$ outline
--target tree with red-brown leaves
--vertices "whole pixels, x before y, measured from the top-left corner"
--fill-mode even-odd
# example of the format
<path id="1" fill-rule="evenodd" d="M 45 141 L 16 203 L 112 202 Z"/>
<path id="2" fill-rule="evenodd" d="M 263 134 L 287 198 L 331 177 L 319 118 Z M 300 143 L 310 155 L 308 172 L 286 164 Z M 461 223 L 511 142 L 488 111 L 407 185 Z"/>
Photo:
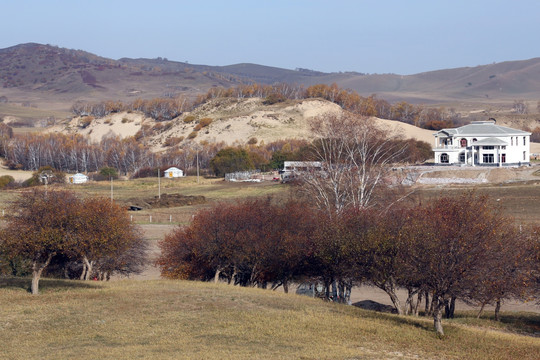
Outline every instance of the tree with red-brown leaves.
<path id="1" fill-rule="evenodd" d="M 474 281 L 469 282 L 464 290 L 464 300 L 480 307 L 478 318 L 482 313 L 486 304 L 495 305 L 495 320 L 500 321 L 500 311 L 502 303 L 505 299 L 525 300 L 529 296 L 533 287 L 534 269 L 535 260 L 531 241 L 534 230 L 528 227 L 517 228 L 508 218 L 507 223 L 502 227 L 493 243 L 486 250 L 489 254 L 489 258 L 477 272 Z"/>
<path id="2" fill-rule="evenodd" d="M 32 277 L 31 290 L 32 294 L 38 294 L 41 275 L 56 254 L 63 252 L 71 246 L 75 237 L 75 230 L 72 225 L 76 219 L 76 211 L 78 204 L 78 200 L 72 193 L 65 191 L 52 191 L 32 190 L 17 199 L 8 210 L 9 217 L 7 225 L 1 235 L 2 248 L 10 256 L 19 256 L 31 262 Z"/>
<path id="3" fill-rule="evenodd" d="M 209 209 L 199 211 L 189 226 L 177 229 L 159 243 L 162 251 L 157 263 L 161 268 L 162 275 L 166 277 L 205 280 L 213 279 L 216 283 L 222 276 L 230 283 L 246 286 L 257 285 L 265 287 L 268 282 L 274 282 L 273 289 L 282 284 L 287 292 L 289 282 L 299 274 L 309 250 L 308 236 L 311 232 L 311 217 L 307 216 L 308 212 L 304 206 L 293 201 L 278 205 L 268 198 L 262 199 L 246 200 L 236 204 L 221 203 Z"/>
<path id="4" fill-rule="evenodd" d="M 115 271 L 125 274 L 140 271 L 144 265 L 146 254 L 146 243 L 129 219 L 125 210 L 105 199 L 90 198 L 82 200 L 69 191 L 34 189 L 23 194 L 9 207 L 7 223 L 0 235 L 0 244 L 3 251 L 9 256 L 30 260 L 32 275 L 31 292 L 36 295 L 39 291 L 39 282 L 43 272 L 56 255 L 62 255 L 74 261 L 82 261 L 84 265 L 81 279 L 88 279 L 93 273 L 92 268 L 97 266 L 101 272 L 109 274 Z"/>
<path id="5" fill-rule="evenodd" d="M 498 248 L 497 246 L 501 240 L 501 234 L 506 234 L 509 223 L 497 207 L 485 196 L 480 196 L 473 193 L 467 193 L 456 198 L 443 197 L 425 206 L 419 206 L 410 213 L 407 226 L 404 230 L 403 251 L 405 262 L 404 273 L 413 281 L 420 282 L 426 288 L 433 292 L 434 311 L 433 315 L 435 329 L 440 336 L 444 335 L 442 324 L 442 313 L 446 303 L 453 298 L 461 298 L 471 294 L 469 290 L 476 287 L 488 267 L 493 267 L 493 254 Z"/>
<path id="6" fill-rule="evenodd" d="M 140 234 L 140 230 L 130 220 L 125 209 L 105 198 L 95 198 L 91 197 L 79 200 L 74 226 L 77 230 L 76 235 L 76 244 L 70 247 L 66 253 L 82 261 L 82 270 L 80 280 L 88 280 L 93 276 L 100 279 L 108 279 L 114 271 L 125 273 L 128 268 L 128 273 L 139 273 L 144 269 L 147 249 L 147 243 Z"/>

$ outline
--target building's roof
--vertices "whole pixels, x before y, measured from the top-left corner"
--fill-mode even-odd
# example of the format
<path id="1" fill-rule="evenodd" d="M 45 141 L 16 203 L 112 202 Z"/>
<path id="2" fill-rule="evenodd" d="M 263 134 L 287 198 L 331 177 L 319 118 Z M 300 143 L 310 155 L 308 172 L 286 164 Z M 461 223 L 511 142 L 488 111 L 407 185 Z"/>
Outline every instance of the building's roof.
<path id="1" fill-rule="evenodd" d="M 508 146 L 507 142 L 497 138 L 489 137 L 491 138 L 487 138 L 473 142 L 471 145 L 476 146 Z"/>
<path id="2" fill-rule="evenodd" d="M 81 173 L 77 173 L 75 174 L 70 176 L 70 177 L 79 178 L 88 178 L 88 176 Z"/>
<path id="3" fill-rule="evenodd" d="M 174 171 L 182 171 L 182 170 L 175 167 L 172 167 L 166 170 L 165 171 L 165 172 Z"/>
<path id="4" fill-rule="evenodd" d="M 449 135 L 460 136 L 510 136 L 531 135 L 531 133 L 524 131 L 507 127 L 496 125 L 494 121 L 474 121 L 470 124 L 466 125 L 457 128 L 447 129 L 443 129 L 433 134 L 437 136 L 440 132 L 445 133 Z"/>
<path id="5" fill-rule="evenodd" d="M 287 166 L 292 167 L 321 167 L 322 165 L 323 164 L 319 161 L 284 161 L 284 166 L 287 167 Z"/>

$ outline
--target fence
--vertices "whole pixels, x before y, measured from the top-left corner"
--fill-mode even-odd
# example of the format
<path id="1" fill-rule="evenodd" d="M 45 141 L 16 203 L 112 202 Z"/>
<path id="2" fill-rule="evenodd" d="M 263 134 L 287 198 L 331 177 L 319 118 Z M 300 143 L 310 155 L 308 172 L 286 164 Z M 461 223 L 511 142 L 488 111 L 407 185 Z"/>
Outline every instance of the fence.
<path id="1" fill-rule="evenodd" d="M 128 214 L 131 222 L 138 224 L 146 224 L 179 225 L 187 225 L 192 218 L 192 215 L 188 214 L 183 214 L 163 212 L 142 213 L 129 211 Z M 7 213 L 5 210 L 1 210 L 0 215 L 0 221 L 6 220 Z"/>
<path id="2" fill-rule="evenodd" d="M 228 181 L 270 181 L 276 179 L 279 175 L 277 171 L 263 173 L 259 170 L 255 170 L 251 171 L 246 171 L 230 173 L 225 174 L 225 180 Z"/>

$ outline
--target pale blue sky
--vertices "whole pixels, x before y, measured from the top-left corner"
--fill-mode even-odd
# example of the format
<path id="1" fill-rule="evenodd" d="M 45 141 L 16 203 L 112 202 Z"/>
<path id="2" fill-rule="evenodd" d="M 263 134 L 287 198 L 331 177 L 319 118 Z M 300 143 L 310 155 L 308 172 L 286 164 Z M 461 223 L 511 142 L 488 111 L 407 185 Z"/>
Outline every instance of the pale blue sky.
<path id="1" fill-rule="evenodd" d="M 510 60 L 523 60 L 540 56 L 540 1 L 458 0 L 356 0 L 244 0 L 194 0 L 190 1 L 152 0 L 106 0 L 77 1 L 73 0 L 0 0 L 0 49 L 29 41 L 88 51 L 101 56 L 116 59 L 123 57 L 146 58 L 166 57 L 170 60 L 187 61 L 194 64 L 225 65 L 247 62 L 292 69 L 299 67 L 329 72 L 348 71 L 407 74 L 439 69 L 480 65 Z"/>

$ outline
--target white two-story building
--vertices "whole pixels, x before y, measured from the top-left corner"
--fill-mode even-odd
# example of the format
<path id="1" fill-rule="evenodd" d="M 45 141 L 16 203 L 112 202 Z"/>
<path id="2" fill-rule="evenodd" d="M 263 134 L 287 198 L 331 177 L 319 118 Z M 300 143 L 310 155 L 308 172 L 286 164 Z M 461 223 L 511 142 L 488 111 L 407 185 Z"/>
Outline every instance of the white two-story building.
<path id="1" fill-rule="evenodd" d="M 450 129 L 443 129 L 435 133 L 435 145 L 434 150 L 435 164 L 469 165 L 474 166 L 482 165 L 495 166 L 528 164 L 530 160 L 530 139 L 531 133 L 524 131 L 496 125 L 494 119 L 487 121 L 475 121 L 470 124 L 461 127 Z"/>

